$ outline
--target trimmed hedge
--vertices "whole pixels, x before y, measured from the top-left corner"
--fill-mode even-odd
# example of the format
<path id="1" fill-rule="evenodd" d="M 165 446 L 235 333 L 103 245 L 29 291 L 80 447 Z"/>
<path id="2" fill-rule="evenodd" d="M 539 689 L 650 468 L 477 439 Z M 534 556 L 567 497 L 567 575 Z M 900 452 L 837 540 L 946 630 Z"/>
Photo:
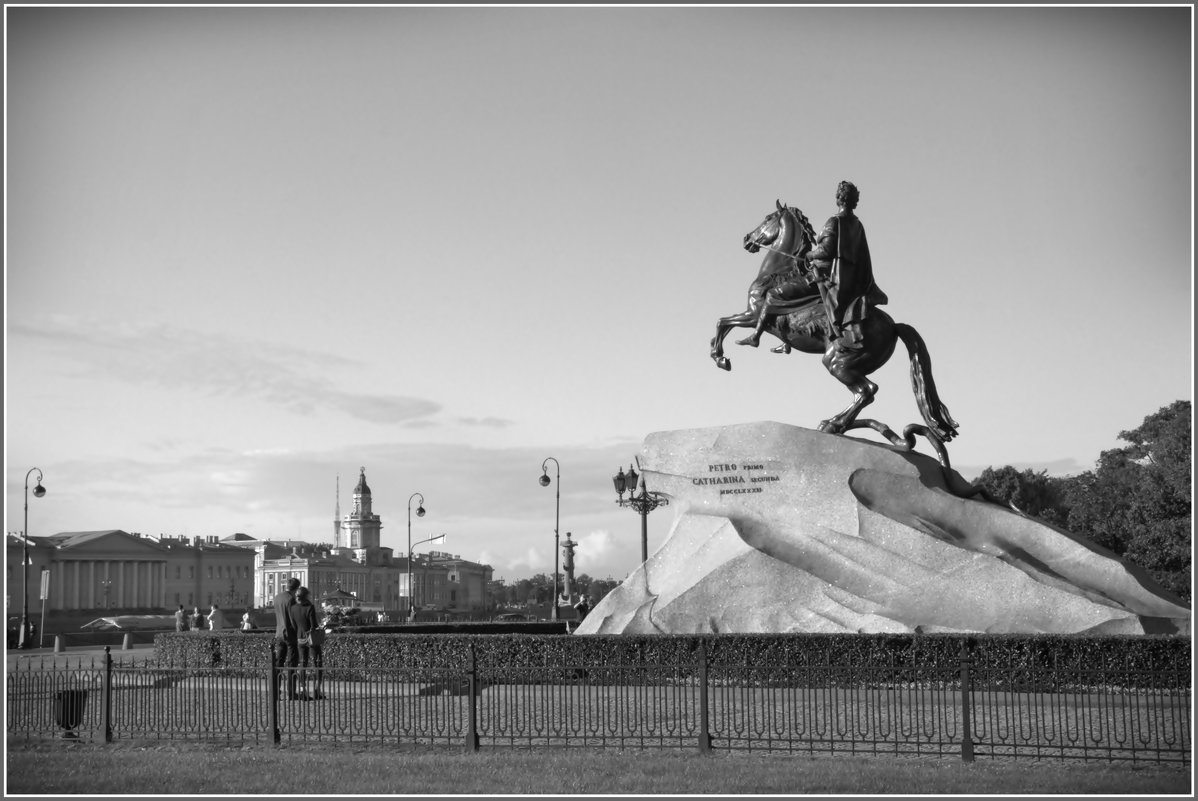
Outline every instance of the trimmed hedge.
<path id="1" fill-rule="evenodd" d="M 969 659 L 974 682 L 998 689 L 1040 691 L 1113 684 L 1125 687 L 1189 687 L 1191 671 L 1191 638 L 1170 636 L 839 634 L 604 635 L 583 636 L 522 634 L 427 634 L 334 632 L 324 645 L 324 667 L 345 670 L 467 671 L 472 661 L 484 675 L 514 675 L 515 671 L 547 681 L 585 677 L 591 682 L 676 680 L 697 675 L 702 643 L 712 675 L 742 676 L 754 682 L 830 686 L 958 681 L 964 656 Z M 273 634 L 226 632 L 168 633 L 157 635 L 155 643 L 160 661 L 193 667 L 249 668 L 269 665 Z"/>

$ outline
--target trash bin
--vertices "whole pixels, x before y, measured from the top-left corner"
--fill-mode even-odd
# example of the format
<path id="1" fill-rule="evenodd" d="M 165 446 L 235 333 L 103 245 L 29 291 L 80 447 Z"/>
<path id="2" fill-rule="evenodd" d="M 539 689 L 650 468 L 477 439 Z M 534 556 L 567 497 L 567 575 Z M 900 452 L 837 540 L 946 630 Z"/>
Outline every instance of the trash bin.
<path id="1" fill-rule="evenodd" d="M 55 693 L 55 715 L 57 724 L 65 730 L 63 737 L 68 739 L 77 738 L 78 734 L 74 730 L 82 722 L 88 690 L 63 690 Z"/>

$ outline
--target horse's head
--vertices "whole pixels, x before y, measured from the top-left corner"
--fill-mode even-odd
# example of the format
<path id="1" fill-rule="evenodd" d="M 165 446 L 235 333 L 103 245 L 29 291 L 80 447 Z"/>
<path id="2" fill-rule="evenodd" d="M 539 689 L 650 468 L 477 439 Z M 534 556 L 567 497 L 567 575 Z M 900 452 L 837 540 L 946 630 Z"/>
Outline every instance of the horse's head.
<path id="1" fill-rule="evenodd" d="M 744 236 L 744 248 L 751 253 L 759 252 L 760 247 L 772 245 L 777 239 L 782 229 L 781 219 L 785 207 L 776 199 L 776 210 L 767 215 L 760 224 Z"/>
<path id="2" fill-rule="evenodd" d="M 788 232 L 792 232 L 796 229 L 793 224 L 788 224 L 793 218 L 792 210 L 776 199 L 776 210 L 765 217 L 761 224 L 744 236 L 744 248 L 751 253 L 757 253 L 762 246 L 774 246 Z"/>

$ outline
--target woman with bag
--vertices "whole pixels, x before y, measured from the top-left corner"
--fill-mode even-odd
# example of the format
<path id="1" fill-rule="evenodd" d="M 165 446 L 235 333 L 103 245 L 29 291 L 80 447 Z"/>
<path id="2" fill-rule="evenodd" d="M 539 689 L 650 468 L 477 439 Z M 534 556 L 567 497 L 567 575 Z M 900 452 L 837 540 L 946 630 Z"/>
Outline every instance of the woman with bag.
<path id="1" fill-rule="evenodd" d="M 298 695 L 299 700 L 318 700 L 324 697 L 320 692 L 322 674 L 321 668 L 323 663 L 322 646 L 325 633 L 319 626 L 316 610 L 310 599 L 310 593 L 307 587 L 300 586 L 296 591 L 295 602 L 288 611 L 296 629 L 300 660 L 299 680 L 300 688 Z M 310 664 L 316 669 L 313 696 L 307 693 L 307 675 Z"/>

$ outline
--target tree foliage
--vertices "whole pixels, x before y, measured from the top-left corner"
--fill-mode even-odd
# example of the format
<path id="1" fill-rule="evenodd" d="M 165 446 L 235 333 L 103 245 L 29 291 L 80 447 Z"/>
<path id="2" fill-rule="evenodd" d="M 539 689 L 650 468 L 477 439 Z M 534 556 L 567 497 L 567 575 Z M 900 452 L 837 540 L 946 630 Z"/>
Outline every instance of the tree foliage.
<path id="1" fill-rule="evenodd" d="M 1029 470 L 1019 471 L 1014 467 L 987 468 L 976 482 L 997 499 L 1012 504 L 1023 511 L 1084 536 L 1145 569 L 1167 589 L 1188 601 L 1191 597 L 1192 490 L 1192 402 L 1178 401 L 1145 418 L 1140 426 L 1117 436 L 1128 445 L 1102 452 L 1094 469 L 1071 477 L 1055 478 Z"/>
<path id="2" fill-rule="evenodd" d="M 548 604 L 553 594 L 553 580 L 550 574 L 540 573 L 528 578 L 522 578 L 511 583 L 497 582 L 492 594 L 493 606 L 517 607 Z M 583 572 L 576 576 L 571 586 L 572 601 L 577 601 L 580 596 L 588 597 L 592 606 L 596 604 L 622 583 L 614 578 L 596 579 Z M 558 573 L 558 593 L 565 593 L 565 575 Z"/>
<path id="3" fill-rule="evenodd" d="M 990 467 L 986 468 L 974 484 L 987 490 L 994 499 L 1013 506 L 1026 514 L 1042 518 L 1052 523 L 1061 524 L 1065 522 L 1061 509 L 1061 481 L 1047 475 L 1047 471 L 1035 472 L 1027 468 L 1021 472 L 1009 465 L 997 469 Z"/>

